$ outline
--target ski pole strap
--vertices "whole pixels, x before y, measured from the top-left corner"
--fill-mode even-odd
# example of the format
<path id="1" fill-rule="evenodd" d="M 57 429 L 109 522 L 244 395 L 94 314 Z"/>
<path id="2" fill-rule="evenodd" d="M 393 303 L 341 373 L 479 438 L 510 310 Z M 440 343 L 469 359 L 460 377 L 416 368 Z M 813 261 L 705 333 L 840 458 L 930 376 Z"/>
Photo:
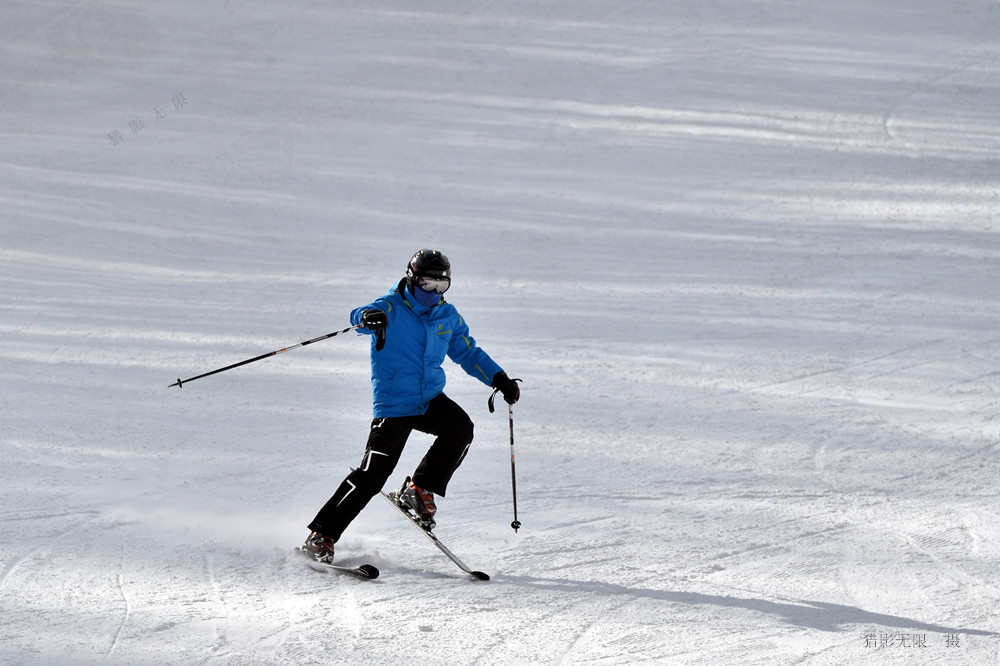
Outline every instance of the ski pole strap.
<path id="1" fill-rule="evenodd" d="M 500 388 L 495 388 L 493 392 L 490 396 L 488 400 L 488 407 L 490 414 L 495 412 L 494 400 L 495 402 L 495 396 L 500 392 Z M 523 382 L 523 380 L 519 378 L 515 378 L 511 381 L 518 382 Z"/>

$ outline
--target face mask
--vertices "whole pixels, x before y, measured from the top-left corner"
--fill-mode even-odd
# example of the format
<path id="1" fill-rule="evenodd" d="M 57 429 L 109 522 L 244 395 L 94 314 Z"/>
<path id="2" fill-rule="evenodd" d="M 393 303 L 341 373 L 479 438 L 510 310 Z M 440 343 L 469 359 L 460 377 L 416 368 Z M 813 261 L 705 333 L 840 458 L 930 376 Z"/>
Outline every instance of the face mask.
<path id="1" fill-rule="evenodd" d="M 429 292 L 418 287 L 415 289 L 409 289 L 410 293 L 418 303 L 425 307 L 434 307 L 440 300 L 442 296 L 438 293 L 433 291 Z"/>

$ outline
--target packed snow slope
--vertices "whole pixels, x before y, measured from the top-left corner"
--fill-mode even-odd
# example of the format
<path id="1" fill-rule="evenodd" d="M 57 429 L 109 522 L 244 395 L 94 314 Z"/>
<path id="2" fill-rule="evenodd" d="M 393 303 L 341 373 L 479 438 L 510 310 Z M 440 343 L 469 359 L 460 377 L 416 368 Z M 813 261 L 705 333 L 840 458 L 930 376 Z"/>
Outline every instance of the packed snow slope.
<path id="1" fill-rule="evenodd" d="M 146 3 L 9 0 L 0 9 L 0 477 L 0 663 L 6 664 L 589 664 L 1000 664 L 1000 510 L 997 500 L 1000 381 L 1000 170 L 1000 7 L 975 0 L 456 2 L 163 1 Z M 520 532 L 514 533 L 507 410 L 487 413 L 488 389 L 449 362 L 449 392 L 476 420 L 476 442 L 439 508 L 438 534 L 471 566 L 493 574 L 489 583 L 470 581 L 383 502 L 370 504 L 337 546 L 341 562 L 376 564 L 383 575 L 373 583 L 313 572 L 286 558 L 307 534 L 305 526 L 363 452 L 371 408 L 367 339 L 348 334 L 173 389 L 170 383 L 345 327 L 349 310 L 385 292 L 421 246 L 442 249 L 454 263 L 453 301 L 483 348 L 524 385 L 514 416 Z M 413 435 L 396 475 L 409 474 L 431 440 Z"/>

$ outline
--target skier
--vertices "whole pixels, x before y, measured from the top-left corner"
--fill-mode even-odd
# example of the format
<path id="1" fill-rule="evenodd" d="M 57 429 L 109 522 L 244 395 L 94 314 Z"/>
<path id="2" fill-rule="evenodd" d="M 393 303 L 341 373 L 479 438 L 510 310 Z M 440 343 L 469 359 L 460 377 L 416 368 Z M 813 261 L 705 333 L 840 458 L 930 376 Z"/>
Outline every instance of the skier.
<path id="1" fill-rule="evenodd" d="M 393 494 L 399 503 L 413 511 L 425 529 L 433 529 L 436 510 L 434 495 L 445 497 L 448 482 L 465 457 L 473 438 L 473 423 L 464 410 L 444 394 L 445 372 L 441 366 L 446 354 L 469 374 L 499 391 L 510 405 L 519 400 L 519 387 L 485 351 L 477 347 L 461 314 L 442 297 L 451 285 L 451 265 L 446 256 L 435 250 L 421 249 L 412 256 L 403 278 L 384 296 L 351 312 L 351 324 L 365 326 L 359 330 L 372 335 L 371 368 L 373 391 L 373 419 L 362 463 L 348 475 L 308 526 L 311 532 L 302 549 L 318 561 L 332 563 L 335 543 L 374 495 L 382 489 L 396 465 L 413 429 L 436 437 L 409 481 Z"/>

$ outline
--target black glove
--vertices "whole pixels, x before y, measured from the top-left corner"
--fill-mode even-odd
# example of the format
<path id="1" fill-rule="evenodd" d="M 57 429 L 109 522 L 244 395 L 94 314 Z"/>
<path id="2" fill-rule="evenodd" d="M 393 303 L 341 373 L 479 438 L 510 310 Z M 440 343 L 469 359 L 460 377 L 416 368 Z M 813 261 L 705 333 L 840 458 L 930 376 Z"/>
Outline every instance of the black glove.
<path id="1" fill-rule="evenodd" d="M 510 379 L 505 372 L 497 372 L 494 376 L 490 385 L 501 392 L 505 401 L 511 405 L 515 404 L 519 398 L 519 388 L 516 380 Z"/>
<path id="2" fill-rule="evenodd" d="M 364 328 L 375 331 L 376 335 L 376 351 L 381 351 L 385 343 L 385 332 L 388 322 L 388 318 L 385 312 L 373 309 L 362 311 L 361 322 Z"/>
<path id="3" fill-rule="evenodd" d="M 386 313 L 382 311 L 373 309 L 362 311 L 361 322 L 364 327 L 370 330 L 376 331 L 387 326 L 388 320 Z"/>

